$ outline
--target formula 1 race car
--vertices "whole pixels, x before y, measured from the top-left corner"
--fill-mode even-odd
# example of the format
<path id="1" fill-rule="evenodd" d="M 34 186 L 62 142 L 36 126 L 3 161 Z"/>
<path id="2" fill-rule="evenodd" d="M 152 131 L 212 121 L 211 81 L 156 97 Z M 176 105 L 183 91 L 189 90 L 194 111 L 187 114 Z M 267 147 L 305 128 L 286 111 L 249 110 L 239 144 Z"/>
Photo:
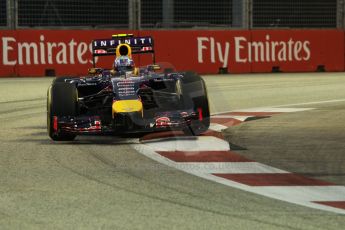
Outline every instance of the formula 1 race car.
<path id="1" fill-rule="evenodd" d="M 199 135 L 207 130 L 210 124 L 210 114 L 206 88 L 205 84 L 202 78 L 194 72 L 176 72 L 171 68 L 165 68 L 161 65 L 155 63 L 154 43 L 152 37 L 135 37 L 130 34 L 115 35 L 110 39 L 97 39 L 92 42 L 94 64 L 87 76 L 79 77 L 59 77 L 54 80 L 48 90 L 47 97 L 47 127 L 49 135 L 54 141 L 69 141 L 81 134 L 117 134 L 174 130 L 184 131 L 188 135 Z M 130 57 L 134 54 L 143 54 L 145 53 L 152 54 L 153 64 L 140 68 L 136 68 L 132 71 L 99 68 L 95 68 L 95 56 L 113 55 L 119 57 L 125 56 Z"/>

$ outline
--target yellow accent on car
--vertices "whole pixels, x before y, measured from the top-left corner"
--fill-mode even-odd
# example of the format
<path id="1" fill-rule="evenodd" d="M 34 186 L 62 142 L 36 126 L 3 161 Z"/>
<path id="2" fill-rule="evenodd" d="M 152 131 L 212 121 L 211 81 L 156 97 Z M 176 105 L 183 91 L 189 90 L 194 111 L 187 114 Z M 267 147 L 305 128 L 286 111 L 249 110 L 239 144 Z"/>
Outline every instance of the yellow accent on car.
<path id="1" fill-rule="evenodd" d="M 135 67 L 133 71 L 133 75 L 138 76 L 139 74 L 139 68 L 137 68 Z"/>
<path id="2" fill-rule="evenodd" d="M 139 100 L 122 100 L 118 101 L 114 101 L 112 107 L 113 116 L 117 113 L 125 113 L 138 112 L 142 112 L 143 110 L 143 106 L 141 101 Z"/>
<path id="3" fill-rule="evenodd" d="M 135 35 L 131 34 L 116 34 L 112 35 L 112 38 L 116 38 L 127 37 L 132 37 Z"/>

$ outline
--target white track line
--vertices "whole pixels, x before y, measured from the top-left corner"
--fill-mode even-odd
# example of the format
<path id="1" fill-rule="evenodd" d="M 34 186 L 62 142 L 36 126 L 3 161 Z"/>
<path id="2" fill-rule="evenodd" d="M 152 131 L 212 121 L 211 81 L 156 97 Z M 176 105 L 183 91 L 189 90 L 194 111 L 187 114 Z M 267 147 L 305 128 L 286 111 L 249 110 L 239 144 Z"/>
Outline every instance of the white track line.
<path id="1" fill-rule="evenodd" d="M 298 112 L 312 110 L 315 108 L 285 108 L 267 107 L 256 107 L 258 108 L 245 109 L 241 109 L 234 111 L 228 111 L 231 112 L 238 112 L 259 113 L 287 113 Z M 216 114 L 215 116 L 217 116 Z"/>
<path id="2" fill-rule="evenodd" d="M 212 175 L 213 174 L 194 174 L 194 175 L 202 177 L 206 179 L 211 180 L 224 185 L 232 187 L 264 196 L 304 206 L 312 208 L 341 214 L 345 214 L 345 210 L 340 209 L 314 203 L 311 201 L 344 201 L 345 197 L 339 196 L 339 194 L 345 194 L 345 186 L 254 186 L 250 186 L 239 183 Z"/>
<path id="3" fill-rule="evenodd" d="M 229 128 L 228 126 L 220 125 L 222 124 L 211 123 L 209 129 L 215 131 L 219 132 L 221 131 Z"/>
<path id="4" fill-rule="evenodd" d="M 292 104 L 278 105 L 273 107 L 278 107 L 295 106 L 303 106 L 308 105 L 325 104 L 332 103 L 345 102 L 345 99 L 336 99 L 332 100 L 320 101 L 311 102 L 299 103 Z"/>
<path id="5" fill-rule="evenodd" d="M 212 118 L 214 116 L 222 116 L 222 114 L 226 113 L 237 112 L 246 113 L 244 112 L 253 113 L 286 113 L 299 112 L 311 110 L 316 109 L 314 108 L 282 108 L 280 107 L 288 106 L 290 105 L 278 105 L 280 106 L 268 107 L 258 107 L 246 109 L 242 109 L 234 110 L 224 111 L 213 113 L 211 114 Z M 250 116 L 248 117 L 253 117 L 254 115 Z M 316 102 L 313 103 L 317 104 Z M 294 105 L 297 106 L 298 104 Z"/>
<path id="6" fill-rule="evenodd" d="M 222 118 L 235 119 L 243 122 L 244 121 L 249 118 L 254 116 L 240 116 L 224 115 L 214 115 L 210 117 L 213 118 Z"/>
<path id="7" fill-rule="evenodd" d="M 198 137 L 181 137 L 162 139 L 158 141 L 153 141 L 143 142 L 148 146 L 152 148 L 156 151 L 226 151 L 231 149 L 228 142 L 224 140 L 215 137 L 209 136 L 200 136 Z"/>
<path id="8" fill-rule="evenodd" d="M 220 173 L 242 174 L 255 173 L 270 173 L 274 174 L 281 173 L 289 173 L 289 172 L 275 168 L 256 162 L 217 162 L 197 163 L 175 163 L 174 167 L 178 169 L 190 172 L 205 174 Z"/>
<path id="9" fill-rule="evenodd" d="M 236 111 L 236 112 L 243 111 L 251 111 L 256 110 L 262 112 L 271 112 L 269 111 L 265 111 L 262 109 L 268 109 L 266 108 L 275 109 L 281 109 L 281 107 L 298 106 L 314 105 L 321 104 L 328 104 L 332 103 L 345 102 L 345 99 L 336 99 L 332 100 L 318 101 L 311 102 L 295 103 L 291 104 L 275 105 L 268 107 L 259 107 L 251 109 L 235 110 L 225 111 L 212 113 L 211 115 L 215 115 L 223 113 L 233 112 Z M 310 110 L 312 109 L 308 109 L 306 110 Z M 297 112 L 299 111 L 294 111 Z"/>
<path id="10" fill-rule="evenodd" d="M 293 199 L 297 201 L 310 201 L 308 202 L 315 201 L 345 201 L 345 186 L 259 186 L 254 188 L 255 192 L 268 194 L 269 196 L 273 196 L 286 199 Z"/>

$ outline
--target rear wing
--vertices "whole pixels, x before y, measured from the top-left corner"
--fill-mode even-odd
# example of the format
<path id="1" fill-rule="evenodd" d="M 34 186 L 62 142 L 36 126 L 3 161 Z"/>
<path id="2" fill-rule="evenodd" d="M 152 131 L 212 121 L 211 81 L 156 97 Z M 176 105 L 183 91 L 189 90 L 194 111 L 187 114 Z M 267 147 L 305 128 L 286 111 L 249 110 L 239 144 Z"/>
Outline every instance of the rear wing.
<path id="1" fill-rule="evenodd" d="M 94 65 L 95 67 L 95 56 L 103 56 L 116 55 L 117 48 L 125 44 L 131 48 L 131 54 L 138 54 L 151 53 L 153 58 L 153 63 L 155 63 L 154 46 L 154 41 L 151 36 L 139 37 L 135 37 L 131 34 L 121 34 L 117 35 L 113 35 L 111 39 L 96 39 L 92 41 L 92 52 Z"/>

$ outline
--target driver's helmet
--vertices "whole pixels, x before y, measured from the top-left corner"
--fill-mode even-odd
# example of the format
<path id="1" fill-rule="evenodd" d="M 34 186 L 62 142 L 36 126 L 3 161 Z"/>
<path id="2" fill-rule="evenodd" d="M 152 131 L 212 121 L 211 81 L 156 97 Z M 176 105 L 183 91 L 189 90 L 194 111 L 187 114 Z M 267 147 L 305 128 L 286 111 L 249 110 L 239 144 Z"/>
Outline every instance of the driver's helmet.
<path id="1" fill-rule="evenodd" d="M 128 56 L 121 56 L 116 58 L 113 65 L 114 69 L 118 72 L 125 72 L 134 71 L 134 63 L 133 59 L 132 59 Z"/>

